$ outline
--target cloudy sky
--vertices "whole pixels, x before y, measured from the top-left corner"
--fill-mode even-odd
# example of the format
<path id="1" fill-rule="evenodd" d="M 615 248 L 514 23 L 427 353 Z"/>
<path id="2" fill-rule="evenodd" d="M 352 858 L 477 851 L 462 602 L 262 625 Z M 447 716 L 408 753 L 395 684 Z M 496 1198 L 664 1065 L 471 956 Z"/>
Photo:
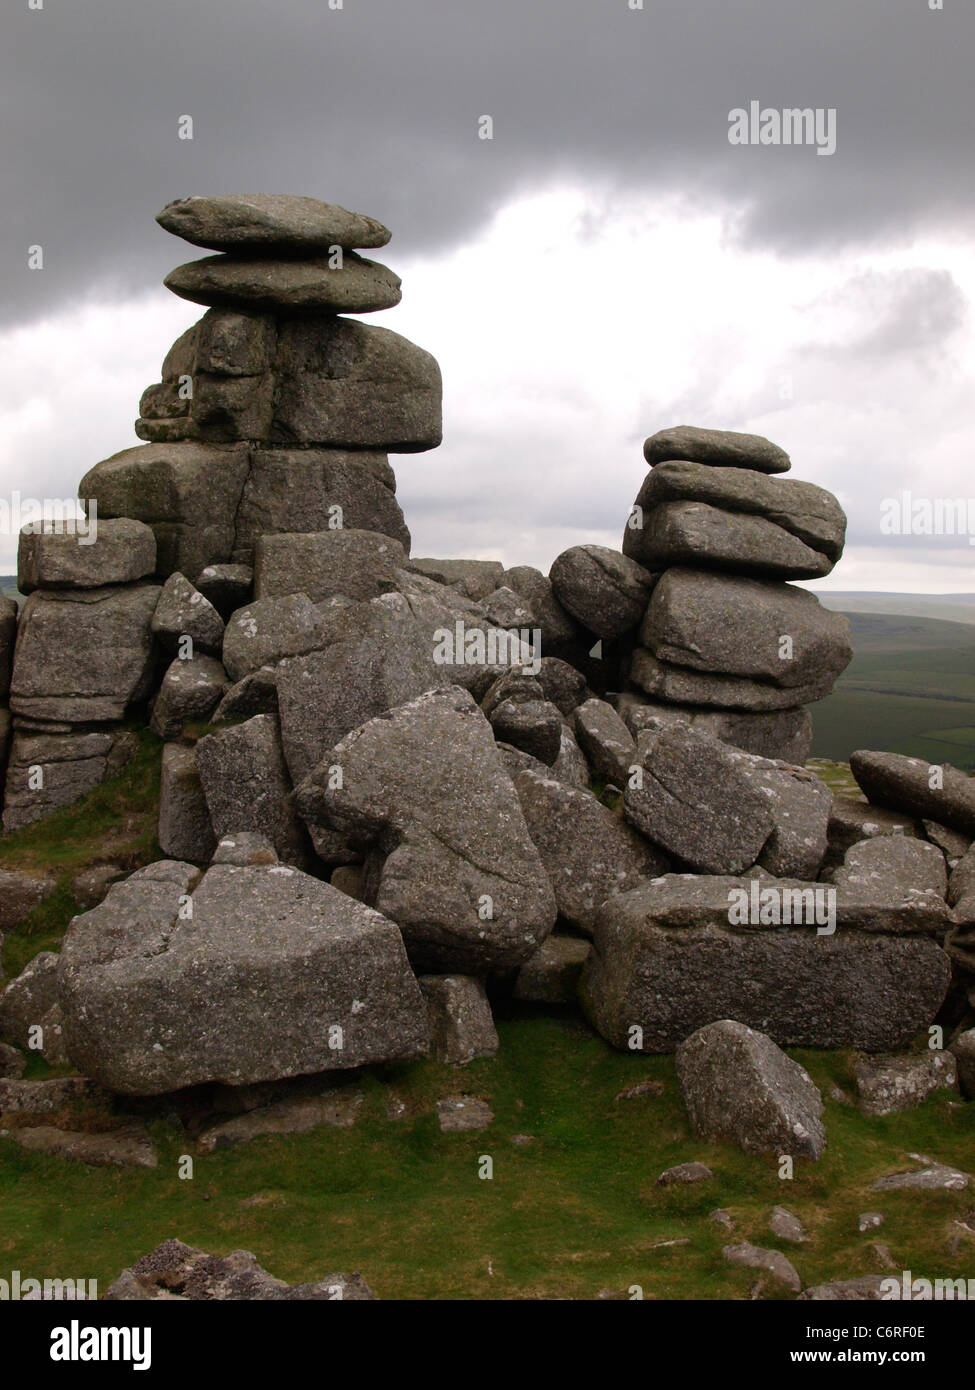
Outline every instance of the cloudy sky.
<path id="1" fill-rule="evenodd" d="M 416 554 L 486 556 L 547 568 L 559 550 L 581 541 L 616 545 L 644 472 L 642 439 L 663 426 L 688 423 L 765 433 L 792 453 L 793 474 L 835 490 L 851 516 L 847 554 L 825 588 L 945 592 L 973 590 L 969 536 L 882 535 L 882 502 L 908 491 L 912 500 L 975 496 L 971 450 L 975 412 L 975 183 L 973 179 L 975 8 L 962 0 L 712 0 L 502 0 L 141 0 L 9 0 L 0 48 L 3 301 L 0 305 L 0 497 L 69 497 L 91 464 L 137 442 L 132 429 L 142 388 L 156 379 L 168 345 L 200 312 L 162 289 L 163 274 L 195 253 L 153 222 L 162 204 L 186 194 L 265 191 L 310 194 L 381 218 L 395 235 L 380 257 L 404 277 L 403 305 L 372 318 L 432 350 L 445 373 L 445 442 L 437 452 L 393 458 Z M 836 150 L 729 143 L 729 112 L 765 107 L 835 110 Z M 0 533 L 0 571 L 12 570 L 17 537 Z M 28 270 L 28 247 L 43 246 L 44 270 Z M 193 140 L 179 140 L 180 117 L 193 117 Z M 477 138 L 484 115 L 493 118 L 493 140 Z"/>

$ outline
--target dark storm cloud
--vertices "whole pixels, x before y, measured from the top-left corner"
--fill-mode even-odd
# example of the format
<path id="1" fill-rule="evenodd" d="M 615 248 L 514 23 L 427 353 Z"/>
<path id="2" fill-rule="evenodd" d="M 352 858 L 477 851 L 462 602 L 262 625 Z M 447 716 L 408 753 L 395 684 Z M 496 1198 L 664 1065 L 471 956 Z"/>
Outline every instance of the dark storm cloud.
<path id="1" fill-rule="evenodd" d="M 34 317 L 68 299 L 148 288 L 188 253 L 150 221 L 165 201 L 194 192 L 288 191 L 318 195 L 384 218 L 396 232 L 392 255 L 438 249 L 465 236 L 511 194 L 561 175 L 584 178 L 605 194 L 656 189 L 735 209 L 738 237 L 783 249 L 886 239 L 932 220 L 963 222 L 972 214 L 970 69 L 975 46 L 975 8 L 955 0 L 939 13 L 918 0 L 645 0 L 642 12 L 618 0 L 350 0 L 338 11 L 321 0 L 47 0 L 39 11 L 13 0 L 1 23 L 0 98 L 4 135 L 0 240 L 7 320 Z M 727 142 L 728 112 L 753 100 L 768 106 L 836 107 L 838 150 L 821 158 L 810 148 L 734 148 Z M 26 247 L 40 242 L 46 254 L 43 275 L 26 270 Z M 484 113 L 495 120 L 494 142 L 477 141 L 476 121 Z M 195 139 L 179 141 L 176 122 L 183 113 L 194 117 Z"/>

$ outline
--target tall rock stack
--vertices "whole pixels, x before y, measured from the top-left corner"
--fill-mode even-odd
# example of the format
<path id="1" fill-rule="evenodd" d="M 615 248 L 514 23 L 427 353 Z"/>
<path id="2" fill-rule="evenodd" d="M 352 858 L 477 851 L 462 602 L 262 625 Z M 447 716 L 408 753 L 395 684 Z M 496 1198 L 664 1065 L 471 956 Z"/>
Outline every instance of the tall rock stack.
<path id="1" fill-rule="evenodd" d="M 697 727 L 750 752 L 802 764 L 810 751 L 811 723 L 806 705 L 827 695 L 852 657 L 848 619 L 823 608 L 813 594 L 786 581 L 827 576 L 842 554 L 846 518 L 834 495 L 812 484 L 776 476 L 790 469 L 789 455 L 763 437 L 680 426 L 651 435 L 643 448 L 650 470 L 633 507 L 624 535 L 623 554 L 657 576 L 629 665 L 629 689 L 619 708 L 635 734 L 652 719 L 667 721 L 677 713 Z"/>

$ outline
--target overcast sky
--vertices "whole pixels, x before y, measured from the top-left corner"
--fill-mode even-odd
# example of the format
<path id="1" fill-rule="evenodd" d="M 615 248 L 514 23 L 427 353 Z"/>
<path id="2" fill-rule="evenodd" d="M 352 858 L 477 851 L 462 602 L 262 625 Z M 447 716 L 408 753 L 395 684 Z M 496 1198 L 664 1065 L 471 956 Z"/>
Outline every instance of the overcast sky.
<path id="1" fill-rule="evenodd" d="M 394 240 L 378 255 L 404 277 L 403 305 L 369 320 L 399 330 L 438 356 L 445 376 L 445 442 L 437 452 L 393 458 L 416 554 L 471 555 L 547 566 L 566 545 L 591 541 L 615 546 L 644 473 L 642 438 L 667 425 L 691 423 L 765 433 L 792 453 L 794 474 L 835 490 L 851 516 L 847 555 L 825 587 L 939 592 L 973 590 L 970 537 L 883 536 L 882 501 L 908 490 L 914 499 L 973 496 L 975 132 L 975 6 L 964 0 L 775 0 L 525 0 L 305 0 L 43 0 L 8 2 L 0 47 L 3 301 L 0 305 L 0 495 L 68 497 L 91 464 L 137 442 L 132 429 L 142 388 L 155 380 L 168 345 L 200 312 L 162 289 L 163 274 L 198 253 L 153 223 L 164 202 L 193 193 L 294 192 L 334 201 L 386 221 Z M 751 105 L 834 109 L 836 151 L 729 143 L 729 112 Z M 0 570 L 12 569 L 17 538 L 0 534 Z M 28 270 L 29 246 L 44 246 L 44 270 Z M 493 117 L 494 139 L 477 138 L 481 116 Z M 193 117 L 193 140 L 177 138 L 183 115 Z"/>

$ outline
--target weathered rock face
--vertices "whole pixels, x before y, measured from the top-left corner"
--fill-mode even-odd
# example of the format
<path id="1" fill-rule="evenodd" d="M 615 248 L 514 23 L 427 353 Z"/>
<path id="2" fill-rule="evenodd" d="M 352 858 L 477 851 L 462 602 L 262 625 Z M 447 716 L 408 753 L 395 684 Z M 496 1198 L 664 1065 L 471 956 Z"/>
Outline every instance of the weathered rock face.
<path id="1" fill-rule="evenodd" d="M 919 839 L 897 835 L 885 835 L 866 839 L 853 845 L 846 853 L 843 864 L 832 873 L 832 882 L 844 889 L 846 898 L 875 898 L 878 890 L 895 891 L 905 897 L 915 895 L 938 902 L 945 899 L 948 885 L 947 870 L 943 854 L 934 846 Z"/>
<path id="2" fill-rule="evenodd" d="M 700 873 L 738 873 L 754 864 L 776 825 L 768 797 L 743 770 L 743 756 L 717 740 L 682 725 L 641 734 L 642 786 L 629 779 L 624 790 L 624 813 L 633 826 L 662 849 Z"/>
<path id="3" fill-rule="evenodd" d="M 220 655 L 224 634 L 224 624 L 219 614 L 206 597 L 181 574 L 177 572 L 170 575 L 163 586 L 152 619 L 152 633 L 168 651 L 184 657 L 199 652 L 214 655 Z M 190 639 L 192 646 L 187 649 L 186 638 Z"/>
<path id="4" fill-rule="evenodd" d="M 106 731 L 59 733 L 28 733 L 17 730 L 13 735 L 7 769 L 3 813 L 4 830 L 9 832 L 43 819 L 59 808 L 73 804 L 104 780 L 109 774 L 117 743 L 113 733 Z"/>
<path id="5" fill-rule="evenodd" d="M 763 517 L 739 512 L 730 513 L 700 502 L 665 502 L 653 508 L 643 519 L 639 549 L 641 563 L 658 571 L 668 567 L 702 563 L 739 573 L 787 580 L 823 577 L 832 570 L 834 562 L 789 532 Z"/>
<path id="6" fill-rule="evenodd" d="M 610 896 L 636 887 L 643 879 L 666 872 L 669 867 L 666 857 L 656 850 L 588 792 L 570 787 L 553 777 L 526 770 L 515 774 L 514 782 L 529 831 L 551 883 L 560 917 L 581 931 L 591 934 L 598 908 Z"/>
<path id="7" fill-rule="evenodd" d="M 198 871 L 185 864 L 162 862 L 112 887 L 102 905 L 72 923 L 59 961 L 58 982 L 68 1054 L 80 1070 L 118 1092 L 148 1096 L 215 1079 L 235 1085 L 417 1056 L 429 1044 L 427 1010 L 394 924 L 335 889 L 284 865 L 261 868 L 214 865 L 198 884 Z M 186 915 L 187 894 L 192 894 L 192 917 Z"/>
<path id="8" fill-rule="evenodd" d="M 156 562 L 156 542 L 151 529 L 141 522 L 127 519 L 108 519 L 92 525 L 91 531 L 62 523 L 26 528 L 21 532 L 18 549 L 18 589 L 27 595 L 37 588 L 93 588 L 136 581 L 153 574 Z"/>
<path id="9" fill-rule="evenodd" d="M 199 655 L 184 659 L 176 658 L 167 669 L 153 706 L 150 728 L 163 739 L 171 739 L 179 735 L 185 723 L 192 721 L 206 722 L 219 704 L 228 686 L 226 673 L 221 663 L 213 657 Z"/>
<path id="10" fill-rule="evenodd" d="M 27 1049 L 31 1040 L 31 1030 L 39 1026 L 47 1031 L 50 1026 L 60 1029 L 60 1017 L 51 1017 L 57 1009 L 56 976 L 58 957 L 54 952 L 40 952 L 28 964 L 17 978 L 12 981 L 0 995 L 0 1040 Z"/>
<path id="11" fill-rule="evenodd" d="M 661 661 L 721 675 L 744 677 L 782 687 L 804 686 L 824 677 L 835 680 L 852 660 L 848 618 L 823 608 L 813 593 L 785 584 L 774 584 L 746 578 L 716 575 L 702 570 L 672 568 L 656 584 L 640 633 L 640 642 Z"/>
<path id="12" fill-rule="evenodd" d="M 819 1159 L 826 1149 L 826 1133 L 822 1121 L 824 1107 L 821 1095 L 804 1069 L 785 1055 L 770 1038 L 727 1018 L 700 1029 L 682 1043 L 675 1055 L 677 1074 L 692 1128 L 699 1137 L 714 1141 L 731 1141 L 749 1153 L 769 1153 Z"/>
<path id="13" fill-rule="evenodd" d="M 836 932 L 829 935 L 828 903 L 825 886 L 788 880 L 669 875 L 607 900 L 596 916 L 593 952 L 584 978 L 583 997 L 591 1022 L 615 1047 L 630 1048 L 633 1025 L 642 1029 L 640 1051 L 670 1051 L 697 1028 L 727 1016 L 769 1034 L 780 1046 L 857 1047 L 871 1051 L 902 1048 L 937 1015 L 951 981 L 948 958 L 929 936 L 939 918 L 929 907 L 922 912 L 888 891 L 870 906 L 835 896 Z"/>
<path id="14" fill-rule="evenodd" d="M 676 705 L 714 706 L 727 710 L 739 711 L 770 712 L 793 709 L 799 705 L 811 703 L 829 694 L 833 684 L 832 675 L 821 673 L 806 684 L 792 687 L 779 687 L 767 682 L 702 672 L 661 661 L 646 649 L 638 647 L 633 654 L 629 675 L 631 681 L 650 696 Z"/>
<path id="15" fill-rule="evenodd" d="M 57 881 L 51 874 L 18 870 L 0 869 L 0 931 L 17 927 L 31 911 L 56 891 Z"/>
<path id="16" fill-rule="evenodd" d="M 297 800 L 304 816 L 349 834 L 385 854 L 374 898 L 377 908 L 400 924 L 412 961 L 423 970 L 480 975 L 517 968 L 551 931 L 556 915 L 554 898 L 486 719 L 468 694 L 456 686 L 426 694 L 358 728 L 326 755 L 321 767 L 297 788 Z M 342 769 L 342 786 L 334 785 L 333 767 Z"/>
<path id="17" fill-rule="evenodd" d="M 633 689 L 616 697 L 615 706 L 634 737 L 642 730 L 677 723 L 683 723 L 735 747 L 764 758 L 779 760 L 802 767 L 807 762 L 812 742 L 812 720 L 808 709 L 790 709 L 766 713 L 710 709 L 692 706 L 683 706 L 651 701 Z"/>
<path id="18" fill-rule="evenodd" d="M 316 1282 L 289 1286 L 268 1273 L 250 1251 L 236 1250 L 225 1257 L 212 1255 L 171 1238 L 121 1273 L 104 1294 L 104 1301 L 144 1301 L 154 1299 L 208 1301 L 370 1301 L 375 1297 L 360 1274 L 331 1273 Z"/>
<path id="19" fill-rule="evenodd" d="M 606 702 L 592 697 L 577 707 L 573 715 L 573 724 L 578 742 L 595 774 L 622 789 L 627 785 L 633 768 L 638 762 L 635 741 L 617 712 Z"/>
<path id="20" fill-rule="evenodd" d="M 493 1056 L 497 1052 L 499 1043 L 489 1002 L 482 981 L 470 977 L 457 975 L 435 976 L 420 976 L 418 981 L 429 1010 L 433 1054 L 438 1060 L 457 1065 L 464 1064 L 477 1058 Z"/>
<path id="21" fill-rule="evenodd" d="M 975 836 L 975 778 L 947 765 L 932 765 L 919 759 L 883 752 L 856 751 L 850 756 L 850 767 L 860 787 L 868 798 L 879 805 L 914 816 L 928 817 L 962 833 Z"/>
<path id="22" fill-rule="evenodd" d="M 713 430 L 690 426 L 679 426 L 659 431 L 644 442 L 644 456 L 651 468 L 669 460 L 684 460 L 712 466 L 747 469 L 772 474 L 788 471 L 791 465 L 788 453 L 761 436 L 729 431 Z"/>
<path id="23" fill-rule="evenodd" d="M 279 449 L 256 449 L 250 456 L 249 470 L 236 520 L 235 554 L 249 558 L 259 536 L 279 533 L 324 532 L 337 527 L 381 533 L 400 543 L 408 555 L 411 536 L 395 496 L 395 478 L 385 453 L 316 449 Z"/>
<path id="24" fill-rule="evenodd" d="M 79 487 L 80 498 L 97 500 L 99 518 L 133 517 L 151 526 L 157 545 L 156 574 L 164 578 L 177 569 L 193 582 L 205 566 L 230 560 L 235 543 L 235 519 L 248 469 L 248 454 L 244 448 L 222 448 L 193 442 L 152 443 L 123 451 L 96 465 L 85 475 Z"/>
<path id="25" fill-rule="evenodd" d="M 361 602 L 395 590 L 397 571 L 409 563 L 401 543 L 381 533 L 355 530 L 336 530 L 314 533 L 264 535 L 257 542 L 255 560 L 255 595 L 258 600 L 303 593 L 317 604 L 338 594 Z"/>
<path id="26" fill-rule="evenodd" d="M 392 234 L 377 220 L 313 198 L 278 194 L 179 198 L 166 206 L 155 219 L 164 229 L 196 246 L 222 251 L 255 250 L 263 248 L 288 249 L 294 252 L 327 251 L 334 247 L 368 249 L 386 245 Z"/>
<path id="27" fill-rule="evenodd" d="M 216 843 L 206 799 L 197 769 L 195 751 L 192 747 L 175 744 L 168 744 L 163 748 L 158 829 L 158 842 L 165 856 L 185 861 L 204 862 L 213 854 Z"/>
<path id="28" fill-rule="evenodd" d="M 810 880 L 817 878 L 827 852 L 829 819 L 833 802 L 832 792 L 816 775 L 800 767 L 761 758 L 736 750 L 730 756 L 747 783 L 766 799 L 773 818 L 773 829 L 756 862 L 775 876 Z"/>
<path id="29" fill-rule="evenodd" d="M 307 852 L 306 837 L 292 804 L 291 789 L 282 752 L 277 720 L 271 715 L 258 715 L 241 724 L 209 734 L 196 744 L 196 764 L 205 795 L 214 834 L 219 837 L 234 831 L 248 830 L 266 835 L 285 862 L 303 864 Z"/>
<path id="30" fill-rule="evenodd" d="M 557 1004 L 574 1004 L 583 967 L 591 951 L 591 944 L 582 938 L 553 933 L 520 968 L 515 980 L 514 997 L 525 1002 Z"/>
<path id="31" fill-rule="evenodd" d="M 558 602 L 590 632 L 601 638 L 617 637 L 634 627 L 641 619 L 657 577 L 618 552 L 594 545 L 573 546 L 561 554 L 552 565 L 550 579 L 553 592 Z"/>
<path id="32" fill-rule="evenodd" d="M 25 603 L 18 630 L 9 704 L 13 714 L 55 722 L 104 722 L 122 719 L 128 706 L 148 693 L 147 682 L 151 674 L 151 620 L 160 591 L 155 585 L 141 584 L 130 586 L 34 592 Z"/>
<path id="33" fill-rule="evenodd" d="M 859 1108 L 866 1114 L 874 1116 L 888 1115 L 915 1108 L 938 1089 L 958 1090 L 958 1078 L 955 1058 L 951 1051 L 931 1051 L 923 1055 L 909 1055 L 861 1059 L 854 1067 L 854 1080 Z"/>

